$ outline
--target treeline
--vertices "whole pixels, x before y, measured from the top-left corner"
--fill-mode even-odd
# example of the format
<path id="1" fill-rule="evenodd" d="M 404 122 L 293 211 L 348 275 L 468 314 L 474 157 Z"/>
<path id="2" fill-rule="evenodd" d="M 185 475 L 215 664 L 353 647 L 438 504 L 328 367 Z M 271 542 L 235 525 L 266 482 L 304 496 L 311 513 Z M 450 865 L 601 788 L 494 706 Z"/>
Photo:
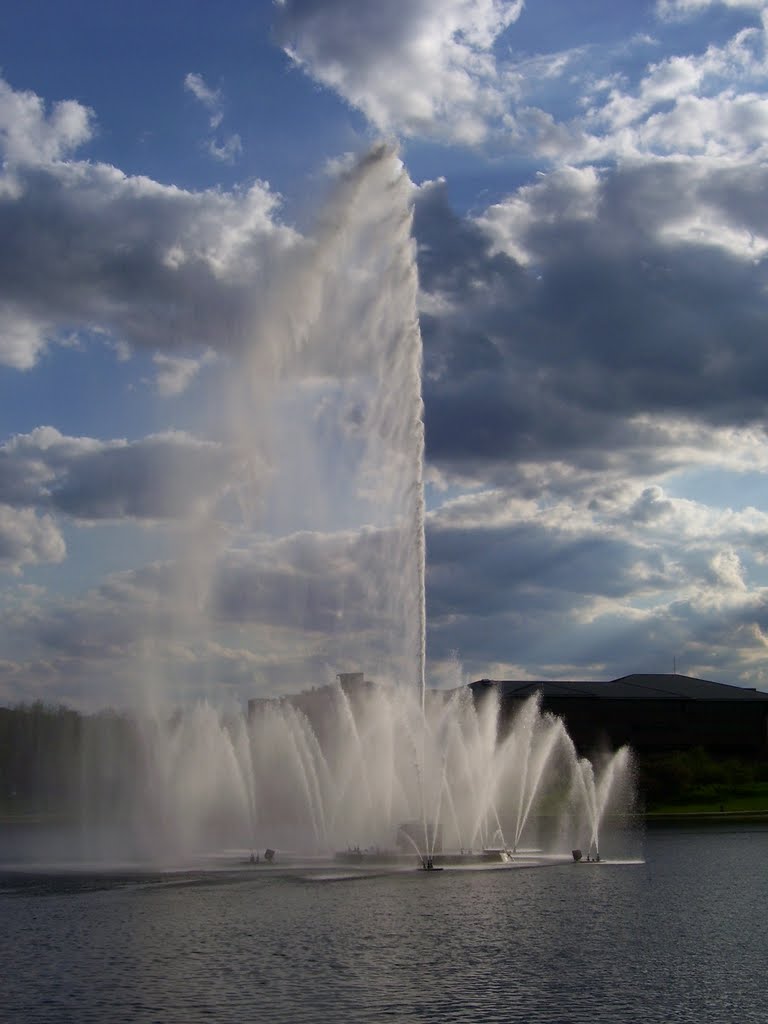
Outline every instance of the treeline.
<path id="1" fill-rule="evenodd" d="M 48 815 L 109 818 L 117 808 L 127 806 L 136 795 L 135 782 L 146 775 L 146 758 L 152 756 L 135 717 L 110 710 L 87 716 L 64 706 L 36 703 L 0 708 L 0 816 Z M 639 795 L 648 811 L 660 806 L 691 803 L 710 804 L 715 811 L 735 793 L 765 794 L 768 803 L 768 760 L 715 757 L 700 748 L 683 751 L 637 756 Z"/>
<path id="2" fill-rule="evenodd" d="M 87 716 L 61 705 L 54 706 L 37 702 L 8 708 L 0 706 L 0 815 L 54 814 L 65 816 L 79 816 L 85 803 L 107 803 L 120 795 L 117 791 L 124 773 L 111 769 L 122 757 L 127 764 L 141 757 L 135 727 L 129 716 L 110 711 Z"/>

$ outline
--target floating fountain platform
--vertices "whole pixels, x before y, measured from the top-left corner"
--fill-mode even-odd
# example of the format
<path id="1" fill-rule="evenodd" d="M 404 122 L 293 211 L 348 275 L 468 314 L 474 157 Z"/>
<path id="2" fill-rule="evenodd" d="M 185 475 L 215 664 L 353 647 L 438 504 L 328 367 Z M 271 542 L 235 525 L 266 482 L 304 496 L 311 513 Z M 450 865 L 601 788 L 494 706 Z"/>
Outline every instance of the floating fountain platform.
<path id="1" fill-rule="evenodd" d="M 444 870 L 442 866 L 435 866 L 433 857 L 426 857 L 422 859 L 418 869 L 428 872 L 435 872 Z"/>
<path id="2" fill-rule="evenodd" d="M 443 851 L 443 827 L 438 822 L 408 821 L 398 827 L 396 836 L 397 850 L 385 849 L 374 846 L 362 849 L 358 845 L 336 853 L 334 859 L 339 863 L 374 865 L 410 865 L 415 858 L 423 870 L 433 870 L 445 866 L 463 866 L 479 864 L 508 863 L 513 859 L 513 852 L 505 846 L 487 847 L 478 852 L 463 849 L 451 851 Z"/>
<path id="3" fill-rule="evenodd" d="M 408 852 L 375 848 L 361 849 L 356 847 L 343 851 L 337 851 L 334 856 L 334 862 L 350 865 L 379 866 L 389 865 L 410 866 L 414 861 L 423 862 L 425 855 L 420 852 Z M 444 851 L 426 856 L 435 867 L 451 866 L 449 867 L 511 863 L 515 855 L 511 851 L 502 849 L 486 849 L 481 851 Z"/>

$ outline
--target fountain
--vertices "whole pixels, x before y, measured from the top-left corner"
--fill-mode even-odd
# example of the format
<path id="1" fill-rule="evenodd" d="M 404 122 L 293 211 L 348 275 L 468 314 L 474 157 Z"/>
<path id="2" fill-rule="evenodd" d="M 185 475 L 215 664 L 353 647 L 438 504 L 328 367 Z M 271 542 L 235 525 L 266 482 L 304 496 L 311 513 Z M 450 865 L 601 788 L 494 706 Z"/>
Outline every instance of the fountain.
<path id="1" fill-rule="evenodd" d="M 394 152 L 379 146 L 341 177 L 311 240 L 295 244 L 252 312 L 250 335 L 235 362 L 225 397 L 227 443 L 241 454 L 241 471 L 224 507 L 209 504 L 193 524 L 195 537 L 224 518 L 231 546 L 204 559 L 179 557 L 176 626 L 179 638 L 203 644 L 220 627 L 245 630 L 258 615 L 274 644 L 285 633 L 285 662 L 301 643 L 314 659 L 321 687 L 298 698 L 254 700 L 247 714 L 222 715 L 210 702 L 197 701 L 171 716 L 158 705 L 134 719 L 128 743 L 134 754 L 105 768 L 108 749 L 83 762 L 85 805 L 116 808 L 130 832 L 129 848 L 159 860 L 214 850 L 250 851 L 250 864 L 283 863 L 287 855 L 335 857 L 355 862 L 418 863 L 428 871 L 450 864 L 529 862 L 583 843 L 597 855 L 600 830 L 626 797 L 631 765 L 625 750 L 596 765 L 579 758 L 561 721 L 543 713 L 534 696 L 510 724 L 502 721 L 497 700 L 488 696 L 476 706 L 470 691 L 432 692 L 425 685 L 425 573 L 421 343 L 416 309 L 417 281 L 410 212 L 412 186 Z M 330 683 L 329 672 L 365 665 L 377 684 L 348 672 Z M 111 780 L 111 797 L 98 792 L 105 778 Z"/>
<path id="2" fill-rule="evenodd" d="M 447 692 L 427 691 L 423 709 L 419 689 L 394 684 L 345 686 L 336 683 L 301 697 L 252 701 L 249 715 L 223 716 L 209 704 L 199 703 L 164 721 L 149 717 L 132 719 L 134 755 L 125 763 L 118 804 L 122 822 L 131 825 L 126 848 L 147 859 L 171 861 L 228 849 L 237 860 L 261 850 L 260 865 L 273 860 L 264 853 L 275 850 L 275 864 L 319 858 L 356 865 L 460 866 L 544 863 L 553 858 L 568 859 L 570 849 L 583 844 L 588 860 L 600 859 L 600 837 L 607 821 L 626 811 L 632 768 L 626 747 L 594 764 L 578 756 L 561 720 L 541 712 L 537 696 L 530 697 L 510 723 L 503 722 L 497 700 L 486 697 L 477 707 L 469 688 Z M 105 751 L 83 775 L 95 789 L 121 771 L 115 763 L 105 773 Z"/>

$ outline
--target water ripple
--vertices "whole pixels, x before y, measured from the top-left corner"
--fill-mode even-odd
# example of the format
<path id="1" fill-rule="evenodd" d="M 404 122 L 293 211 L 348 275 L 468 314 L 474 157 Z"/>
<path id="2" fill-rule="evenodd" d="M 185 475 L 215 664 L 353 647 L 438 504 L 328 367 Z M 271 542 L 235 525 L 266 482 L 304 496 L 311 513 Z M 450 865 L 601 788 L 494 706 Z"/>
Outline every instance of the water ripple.
<path id="1" fill-rule="evenodd" d="M 327 882 L 316 875 L 234 872 L 169 876 L 6 876 L 0 879 L 0 954 L 4 966 L 2 1020 L 47 1024 L 104 1022 L 253 1022 L 385 1021 L 457 1024 L 495 1021 L 568 1024 L 755 1022 L 764 1021 L 762 935 L 768 886 L 763 867 L 768 830 L 745 833 L 659 834 L 647 837 L 645 865 L 603 866 L 594 871 L 573 865 L 542 871 L 447 872 L 428 880 L 419 872 Z"/>

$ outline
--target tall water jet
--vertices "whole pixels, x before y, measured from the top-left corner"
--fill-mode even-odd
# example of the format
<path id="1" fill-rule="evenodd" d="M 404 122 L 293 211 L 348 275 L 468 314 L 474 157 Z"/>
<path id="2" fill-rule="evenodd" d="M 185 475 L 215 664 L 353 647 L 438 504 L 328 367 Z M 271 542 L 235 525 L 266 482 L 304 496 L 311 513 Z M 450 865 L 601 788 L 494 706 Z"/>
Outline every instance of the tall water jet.
<path id="1" fill-rule="evenodd" d="M 214 610 L 227 602 L 228 580 L 243 568 L 276 585 L 261 598 L 252 591 L 244 596 L 255 600 L 254 612 L 312 639 L 316 652 L 310 660 L 311 678 L 366 665 L 374 678 L 417 687 L 425 701 L 425 653 L 424 435 L 415 248 L 411 233 L 413 186 L 394 151 L 380 145 L 342 174 L 310 235 L 287 253 L 253 311 L 251 331 L 225 401 L 232 447 L 247 452 L 251 469 L 238 484 L 240 507 L 248 510 L 241 548 L 228 552 L 212 578 Z"/>

